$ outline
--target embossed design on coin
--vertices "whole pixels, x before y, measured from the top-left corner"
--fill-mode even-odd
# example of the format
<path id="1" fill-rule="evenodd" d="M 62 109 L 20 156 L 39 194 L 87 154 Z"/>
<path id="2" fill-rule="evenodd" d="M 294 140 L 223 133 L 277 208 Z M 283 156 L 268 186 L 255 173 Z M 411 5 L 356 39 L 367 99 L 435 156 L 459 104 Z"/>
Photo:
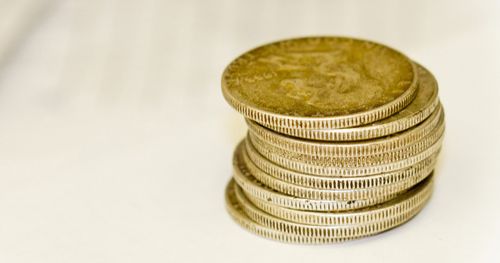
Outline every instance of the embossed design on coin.
<path id="1" fill-rule="evenodd" d="M 223 74 L 222 84 L 224 93 L 229 102 L 238 103 L 256 110 L 291 117 L 339 117 L 368 111 L 396 100 L 408 91 L 416 89 L 416 77 L 415 68 L 411 61 L 398 52 L 384 46 L 371 42 L 353 39 L 328 37 L 302 38 L 277 42 L 257 48 L 246 53 L 231 63 Z"/>

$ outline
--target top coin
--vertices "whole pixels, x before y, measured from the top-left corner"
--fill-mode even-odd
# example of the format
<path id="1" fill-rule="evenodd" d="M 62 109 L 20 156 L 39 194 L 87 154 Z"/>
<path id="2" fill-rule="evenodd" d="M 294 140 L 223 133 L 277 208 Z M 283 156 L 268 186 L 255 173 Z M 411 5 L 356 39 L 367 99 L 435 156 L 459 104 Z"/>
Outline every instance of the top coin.
<path id="1" fill-rule="evenodd" d="M 266 126 L 275 126 L 306 129 L 329 129 L 351 127 L 367 124 L 388 117 L 408 105 L 412 100 L 417 88 L 417 75 L 415 65 L 404 55 L 388 47 L 369 41 L 338 37 L 308 37 L 279 41 L 253 49 L 234 60 L 224 71 L 222 79 L 222 88 L 224 96 L 231 105 L 246 117 Z"/>

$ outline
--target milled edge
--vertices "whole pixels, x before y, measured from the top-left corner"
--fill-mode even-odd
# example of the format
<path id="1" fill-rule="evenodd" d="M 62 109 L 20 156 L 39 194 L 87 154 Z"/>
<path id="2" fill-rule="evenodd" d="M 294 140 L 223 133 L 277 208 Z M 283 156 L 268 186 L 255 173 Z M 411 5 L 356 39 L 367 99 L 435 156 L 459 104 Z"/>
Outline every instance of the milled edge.
<path id="1" fill-rule="evenodd" d="M 246 153 L 243 153 L 243 160 L 247 168 L 254 177 L 261 182 L 271 188 L 279 192 L 292 196 L 303 198 L 319 200 L 356 200 L 382 197 L 400 193 L 414 186 L 426 178 L 433 170 L 436 162 L 435 157 L 431 157 L 407 169 L 393 173 L 383 174 L 372 179 L 369 175 L 365 178 L 357 178 L 361 180 L 353 181 L 359 184 L 365 185 L 382 184 L 364 188 L 334 189 L 319 189 L 295 184 L 284 181 L 272 176 L 261 170 L 249 159 Z M 303 175 L 306 177 L 309 175 Z"/>
<path id="2" fill-rule="evenodd" d="M 269 164 L 271 162 L 256 153 L 251 157 L 246 148 L 243 152 L 243 160 L 252 174 L 254 174 L 253 167 L 272 177 L 290 184 L 310 188 L 314 188 L 320 190 L 338 190 L 336 191 L 349 190 L 368 189 L 382 187 L 396 183 L 400 180 L 404 180 L 409 177 L 412 177 L 422 172 L 425 168 L 434 166 L 437 158 L 437 153 L 421 161 L 410 167 L 389 173 L 384 173 L 375 175 L 351 177 L 329 177 L 309 175 L 289 170 L 280 166 Z"/>
<path id="3" fill-rule="evenodd" d="M 342 242 L 368 236 L 379 233 L 402 224 L 413 218 L 424 207 L 426 202 L 429 198 L 432 192 L 431 190 L 426 201 L 423 202 L 421 207 L 416 206 L 415 209 L 406 215 L 406 220 L 402 220 L 392 219 L 389 222 L 395 223 L 389 228 L 384 230 L 380 229 L 377 232 L 377 227 L 369 224 L 366 229 L 372 229 L 372 234 L 361 234 L 357 236 L 349 236 L 342 238 L 343 237 L 323 235 L 320 231 L 319 235 L 295 234 L 291 234 L 277 230 L 267 226 L 262 225 L 253 220 L 244 212 L 243 207 L 237 200 L 235 193 L 236 184 L 234 180 L 231 180 L 227 185 L 225 194 L 226 208 L 229 214 L 235 222 L 243 228 L 252 233 L 262 237 L 287 243 L 312 244 L 325 244 Z M 349 235 L 350 231 L 347 230 L 344 232 Z M 362 230 L 357 232 L 363 233 Z M 401 217 L 405 217 L 404 213 Z M 369 232 L 365 230 L 364 233 Z"/>
<path id="4" fill-rule="evenodd" d="M 309 130 L 305 129 L 295 129 L 284 127 L 277 127 L 268 126 L 268 128 L 282 134 L 305 139 L 323 141 L 352 141 L 374 139 L 397 133 L 408 129 L 420 123 L 430 116 L 439 104 L 439 99 L 436 92 L 436 95 L 431 104 L 426 108 L 411 116 L 411 117 L 388 123 L 370 126 L 371 125 L 350 128 L 338 129 Z"/>
<path id="5" fill-rule="evenodd" d="M 277 157 L 266 163 L 261 162 L 258 164 L 263 164 L 273 166 L 281 166 L 290 170 L 311 175 L 330 176 L 345 176 L 349 177 L 354 176 L 365 176 L 375 174 L 386 173 L 411 166 L 427 158 L 440 150 L 441 145 L 444 135 L 443 131 L 435 142 L 428 148 L 421 152 L 393 162 L 370 166 L 348 167 L 342 167 L 318 165 L 303 162 L 291 161 L 280 156 L 267 156 L 272 158 Z M 257 151 L 247 137 L 245 140 L 245 144 L 250 157 L 254 156 Z M 269 170 L 269 168 L 258 166 L 264 171 Z M 257 162 L 254 158 L 250 158 L 255 162 Z M 444 121 L 442 122 L 443 128 L 444 131 Z"/>
<path id="6" fill-rule="evenodd" d="M 442 118 L 444 118 L 444 113 L 440 105 L 425 121 L 410 129 L 387 138 L 381 138 L 357 143 L 347 142 L 342 143 L 326 142 L 309 141 L 302 139 L 289 137 L 270 130 L 255 123 L 248 122 L 249 132 L 254 136 L 258 136 L 260 139 L 284 150 L 290 151 L 301 154 L 320 157 L 342 156 L 343 157 L 358 157 L 372 155 L 396 150 L 405 147 L 426 136 L 430 133 Z"/>
<path id="7" fill-rule="evenodd" d="M 293 210 L 270 205 L 257 199 L 252 200 L 245 195 L 241 188 L 235 185 L 235 191 L 236 197 L 243 210 L 249 218 L 262 225 L 289 234 L 303 234 L 315 236 L 330 236 L 350 238 L 358 235 L 375 234 L 370 232 L 352 233 L 349 236 L 342 232 L 349 229 L 355 231 L 371 225 L 381 225 L 402 216 L 414 213 L 422 208 L 430 197 L 432 192 L 432 177 L 393 200 L 373 207 L 360 210 L 334 213 L 309 212 Z M 382 231 L 392 227 L 386 226 Z"/>
<path id="8" fill-rule="evenodd" d="M 235 152 L 233 159 L 233 177 L 239 186 L 243 188 L 247 196 L 250 196 L 264 200 L 279 206 L 302 210 L 319 211 L 339 211 L 355 209 L 366 207 L 384 202 L 396 196 L 395 194 L 382 197 L 358 200 L 351 200 L 347 201 L 343 200 L 319 200 L 300 198 L 287 195 L 276 191 L 257 180 L 249 171 L 246 167 L 242 159 L 241 152 L 244 144 L 240 143 Z"/>
<path id="9" fill-rule="evenodd" d="M 302 160 L 298 160 L 284 156 L 283 152 L 288 151 L 270 144 L 269 144 L 250 134 L 248 134 L 247 139 L 254 148 L 258 152 L 265 158 L 270 160 L 287 168 L 290 163 L 303 163 L 306 165 L 321 166 L 325 163 L 318 162 L 314 159 L 322 159 L 326 162 L 331 162 L 331 166 L 346 168 L 369 166 L 380 165 L 396 161 L 407 158 L 423 151 L 428 148 L 438 140 L 444 134 L 444 120 L 442 117 L 441 120 L 431 133 L 422 139 L 411 144 L 407 147 L 388 152 L 368 156 L 354 157 L 332 156 L 334 157 L 319 157 L 302 154 L 306 159 Z"/>
<path id="10" fill-rule="evenodd" d="M 262 237 L 287 243 L 312 244 L 322 244 L 342 242 L 350 239 L 331 238 L 311 237 L 285 234 L 261 225 L 250 219 L 243 211 L 235 196 L 234 189 L 235 181 L 231 179 L 226 188 L 225 200 L 228 213 L 235 222 L 243 228 L 250 232 Z"/>
<path id="11" fill-rule="evenodd" d="M 379 165 L 356 167 L 345 167 L 325 166 L 302 163 L 295 162 L 291 162 L 286 159 L 281 158 L 271 161 L 275 162 L 280 162 L 278 164 L 288 169 L 306 174 L 322 176 L 365 176 L 389 172 L 410 167 L 436 153 L 440 150 L 443 138 L 443 134 L 432 146 L 422 152 L 407 158 L 393 162 Z"/>

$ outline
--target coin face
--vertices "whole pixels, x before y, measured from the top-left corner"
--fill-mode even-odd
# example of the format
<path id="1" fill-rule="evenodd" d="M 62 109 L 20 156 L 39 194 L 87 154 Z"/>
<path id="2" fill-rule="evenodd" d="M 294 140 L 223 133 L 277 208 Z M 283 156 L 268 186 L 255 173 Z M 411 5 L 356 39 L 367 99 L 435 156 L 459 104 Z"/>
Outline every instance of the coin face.
<path id="1" fill-rule="evenodd" d="M 396 51 L 383 45 L 361 40 L 335 37 L 313 37 L 287 40 L 268 44 L 247 52 L 232 62 L 224 72 L 222 80 L 223 92 L 230 103 L 235 101 L 248 109 L 239 109 L 243 111 L 253 110 L 290 117 L 309 118 L 339 117 L 369 111 L 387 104 L 400 98 L 411 89 L 416 89 L 416 74 L 414 65 L 408 58 Z"/>

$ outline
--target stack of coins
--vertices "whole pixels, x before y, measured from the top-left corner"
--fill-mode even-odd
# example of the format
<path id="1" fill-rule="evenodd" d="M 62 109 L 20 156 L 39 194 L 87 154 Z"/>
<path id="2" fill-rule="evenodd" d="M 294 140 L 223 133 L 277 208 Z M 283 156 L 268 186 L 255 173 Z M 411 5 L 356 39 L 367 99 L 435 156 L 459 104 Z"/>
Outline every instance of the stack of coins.
<path id="1" fill-rule="evenodd" d="M 234 60 L 224 71 L 222 79 L 222 91 L 227 102 L 246 118 L 249 129 L 247 136 L 236 148 L 233 159 L 234 174 L 226 189 L 226 202 L 229 213 L 241 226 L 261 236 L 286 242 L 309 243 L 330 243 L 372 235 L 395 227 L 409 220 L 421 210 L 432 193 L 433 172 L 442 142 L 444 130 L 444 113 L 438 98 L 437 82 L 430 72 L 404 55 L 384 45 L 357 39 L 334 37 L 310 37 L 279 41 L 253 49 Z"/>

